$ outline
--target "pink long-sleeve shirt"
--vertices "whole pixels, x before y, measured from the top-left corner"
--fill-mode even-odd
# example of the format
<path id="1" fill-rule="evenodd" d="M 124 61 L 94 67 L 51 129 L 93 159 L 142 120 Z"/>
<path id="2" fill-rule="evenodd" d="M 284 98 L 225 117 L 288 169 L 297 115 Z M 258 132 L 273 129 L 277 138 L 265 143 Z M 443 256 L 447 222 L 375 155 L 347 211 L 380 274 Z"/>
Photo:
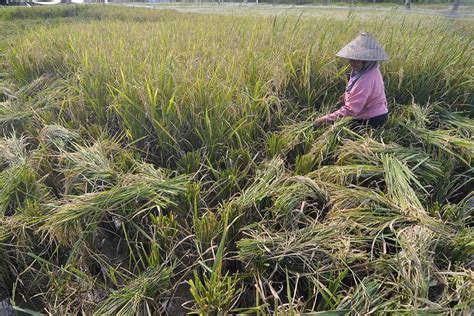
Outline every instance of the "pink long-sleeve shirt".
<path id="1" fill-rule="evenodd" d="M 388 113 L 387 101 L 385 93 L 383 78 L 378 65 L 360 77 L 353 86 L 350 91 L 346 91 L 344 95 L 344 105 L 339 109 L 322 117 L 325 122 L 332 122 L 339 118 L 343 117 L 350 116 L 356 119 L 369 119 L 383 114 Z"/>

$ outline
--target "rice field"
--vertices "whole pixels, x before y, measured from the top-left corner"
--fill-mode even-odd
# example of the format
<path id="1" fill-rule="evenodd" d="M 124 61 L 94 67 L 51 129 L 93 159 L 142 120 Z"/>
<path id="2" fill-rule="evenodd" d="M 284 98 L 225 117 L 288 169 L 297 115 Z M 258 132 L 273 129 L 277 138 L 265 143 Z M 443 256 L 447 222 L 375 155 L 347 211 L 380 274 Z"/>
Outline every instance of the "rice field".
<path id="1" fill-rule="evenodd" d="M 468 315 L 474 309 L 474 166 L 474 19 L 385 12 L 325 10 L 324 14 L 254 13 L 225 14 L 185 12 L 166 5 L 164 10 L 88 5 L 47 8 L 0 8 L 0 301 L 7 297 L 15 310 L 29 314 L 76 315 L 221 315 L 240 314 L 263 315 Z M 383 130 L 357 129 L 346 119 L 316 128 L 313 119 L 336 108 L 348 78 L 348 65 L 333 55 L 362 30 L 373 33 L 391 57 L 382 66 L 391 119 Z"/>

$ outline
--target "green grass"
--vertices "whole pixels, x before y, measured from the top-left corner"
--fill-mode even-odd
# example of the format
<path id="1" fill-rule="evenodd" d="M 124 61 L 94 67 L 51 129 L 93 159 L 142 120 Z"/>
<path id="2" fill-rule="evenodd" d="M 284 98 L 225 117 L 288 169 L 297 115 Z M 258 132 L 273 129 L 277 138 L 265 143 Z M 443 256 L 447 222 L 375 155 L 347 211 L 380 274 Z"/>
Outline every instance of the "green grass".
<path id="1" fill-rule="evenodd" d="M 205 315 L 237 313 L 277 314 L 358 313 L 467 313 L 472 305 L 472 208 L 469 203 L 473 183 L 474 83 L 472 50 L 474 29 L 473 19 L 429 18 L 394 12 L 333 11 L 325 9 L 323 14 L 282 14 L 267 7 L 253 11 L 243 8 L 221 14 L 180 12 L 167 5 L 165 10 L 95 6 L 63 6 L 51 8 L 1 8 L 0 109 L 0 286 L 8 291 L 16 304 L 45 313 L 76 314 L 179 314 L 184 311 Z M 373 32 L 391 57 L 381 65 L 390 109 L 390 119 L 383 131 L 354 130 L 348 120 L 316 128 L 312 122 L 317 116 L 334 109 L 347 80 L 348 66 L 333 54 L 362 30 Z"/>

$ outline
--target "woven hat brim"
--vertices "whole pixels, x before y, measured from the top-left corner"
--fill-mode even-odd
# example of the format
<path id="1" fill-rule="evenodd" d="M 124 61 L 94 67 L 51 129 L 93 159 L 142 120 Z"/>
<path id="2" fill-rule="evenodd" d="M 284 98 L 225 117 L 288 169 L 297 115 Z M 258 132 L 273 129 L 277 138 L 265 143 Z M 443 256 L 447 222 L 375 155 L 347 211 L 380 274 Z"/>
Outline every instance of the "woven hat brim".
<path id="1" fill-rule="evenodd" d="M 359 49 L 349 48 L 346 46 L 337 53 L 336 56 L 343 58 L 355 60 L 368 61 L 384 61 L 389 59 L 388 55 L 381 49 Z"/>
<path id="2" fill-rule="evenodd" d="M 383 47 L 380 45 L 372 34 L 366 32 L 362 32 L 353 40 L 342 48 L 336 55 L 336 56 L 344 58 L 356 60 L 373 61 L 379 61 L 388 60 L 388 56 L 385 51 Z"/>

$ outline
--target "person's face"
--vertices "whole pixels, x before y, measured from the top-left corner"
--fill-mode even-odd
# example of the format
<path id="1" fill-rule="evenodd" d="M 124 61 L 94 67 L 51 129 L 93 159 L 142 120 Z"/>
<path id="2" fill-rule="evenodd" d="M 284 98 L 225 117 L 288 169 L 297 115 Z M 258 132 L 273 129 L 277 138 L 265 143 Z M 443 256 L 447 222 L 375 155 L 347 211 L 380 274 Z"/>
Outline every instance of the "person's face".
<path id="1" fill-rule="evenodd" d="M 349 60 L 350 65 L 352 69 L 352 70 L 356 71 L 356 72 L 361 70 L 363 68 L 364 64 L 364 62 L 359 60 Z"/>

